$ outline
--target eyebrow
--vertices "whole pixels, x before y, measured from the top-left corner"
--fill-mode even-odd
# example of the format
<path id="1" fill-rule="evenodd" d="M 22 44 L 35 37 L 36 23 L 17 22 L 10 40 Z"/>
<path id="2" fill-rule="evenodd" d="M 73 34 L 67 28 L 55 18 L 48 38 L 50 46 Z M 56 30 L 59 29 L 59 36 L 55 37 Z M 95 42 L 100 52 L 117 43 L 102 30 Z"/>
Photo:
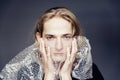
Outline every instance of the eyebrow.
<path id="1" fill-rule="evenodd" d="M 67 34 L 62 34 L 62 36 L 74 36 L 70 33 L 65 33 Z M 53 34 L 45 34 L 45 38 L 47 36 L 56 36 Z"/>
<path id="2" fill-rule="evenodd" d="M 68 34 L 70 33 L 66 34 L 63 34 L 63 36 L 72 36 L 72 34 Z"/>
<path id="3" fill-rule="evenodd" d="M 45 34 L 45 37 L 55 37 L 55 35 L 49 34 Z"/>

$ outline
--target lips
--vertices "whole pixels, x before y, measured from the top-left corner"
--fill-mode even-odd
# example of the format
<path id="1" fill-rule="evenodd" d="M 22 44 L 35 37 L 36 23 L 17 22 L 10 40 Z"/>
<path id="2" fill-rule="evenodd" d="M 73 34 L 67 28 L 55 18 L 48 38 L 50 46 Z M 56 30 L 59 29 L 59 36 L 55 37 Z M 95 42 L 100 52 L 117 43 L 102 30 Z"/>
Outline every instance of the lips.
<path id="1" fill-rule="evenodd" d="M 55 53 L 55 55 L 63 55 L 65 53 Z"/>

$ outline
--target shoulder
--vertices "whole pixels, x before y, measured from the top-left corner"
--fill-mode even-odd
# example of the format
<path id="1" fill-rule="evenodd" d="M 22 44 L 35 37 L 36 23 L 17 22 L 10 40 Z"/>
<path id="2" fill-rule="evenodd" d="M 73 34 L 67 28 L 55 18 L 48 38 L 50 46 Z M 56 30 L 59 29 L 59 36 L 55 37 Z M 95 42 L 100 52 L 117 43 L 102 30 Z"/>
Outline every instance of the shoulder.
<path id="1" fill-rule="evenodd" d="M 85 79 L 88 80 L 104 80 L 104 78 L 99 69 L 95 63 L 93 63 L 92 66 L 92 75 L 93 77 L 89 79 Z M 72 80 L 79 80 L 79 79 L 72 77 Z"/>
<path id="2" fill-rule="evenodd" d="M 7 64 L 5 66 L 0 73 L 0 78 L 6 80 L 10 79 L 13 80 L 14 79 L 15 80 L 17 77 L 18 75 L 18 77 L 22 75 L 21 74 L 25 73 L 29 74 L 30 71 L 32 71 L 32 73 L 37 72 L 39 68 L 39 64 L 37 62 L 36 53 L 37 53 L 34 49 L 34 44 L 26 48 L 17 55 Z"/>
<path id="3" fill-rule="evenodd" d="M 94 62 L 92 67 L 93 69 L 93 74 L 92 72 L 93 78 L 93 80 L 104 80 L 104 78 L 100 71 L 98 67 Z"/>

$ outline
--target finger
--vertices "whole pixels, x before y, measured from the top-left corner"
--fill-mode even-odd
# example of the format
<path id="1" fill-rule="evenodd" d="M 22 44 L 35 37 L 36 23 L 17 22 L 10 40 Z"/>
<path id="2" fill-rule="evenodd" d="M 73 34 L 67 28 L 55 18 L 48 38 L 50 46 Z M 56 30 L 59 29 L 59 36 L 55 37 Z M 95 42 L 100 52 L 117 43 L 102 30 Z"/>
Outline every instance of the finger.
<path id="1" fill-rule="evenodd" d="M 48 61 L 52 62 L 50 61 L 52 61 L 50 51 L 50 47 L 47 47 L 47 55 Z"/>
<path id="2" fill-rule="evenodd" d="M 39 50 L 40 54 L 39 55 L 43 56 L 42 52 L 42 48 L 41 50 L 42 46 L 41 43 L 42 45 L 41 41 L 41 37 L 38 42 L 39 42 Z"/>
<path id="3" fill-rule="evenodd" d="M 47 47 L 47 57 L 50 58 L 50 47 Z"/>
<path id="4" fill-rule="evenodd" d="M 42 47 L 41 48 L 43 53 L 45 53 L 46 53 L 45 46 L 43 39 L 41 37 L 41 43 Z M 47 54 L 45 54 L 45 55 L 46 55 Z"/>
<path id="5" fill-rule="evenodd" d="M 42 48 L 41 50 L 42 46 L 41 43 L 42 45 L 41 40 L 41 39 L 40 37 L 39 44 L 39 49 L 41 52 Z"/>
<path id="6" fill-rule="evenodd" d="M 62 63 L 64 62 L 60 62 L 58 66 L 57 73 L 59 73 L 62 66 Z"/>
<path id="7" fill-rule="evenodd" d="M 74 37 L 72 44 L 72 52 L 74 52 L 72 53 L 77 52 L 77 42 L 75 38 Z"/>
<path id="8" fill-rule="evenodd" d="M 70 48 L 68 46 L 67 51 L 67 57 L 65 63 L 67 60 L 67 63 L 70 59 Z"/>
<path id="9" fill-rule="evenodd" d="M 41 47 L 40 45 L 41 51 L 45 61 L 47 61 L 47 57 L 45 47 L 43 39 L 41 37 Z"/>
<path id="10" fill-rule="evenodd" d="M 70 63 L 69 64 L 70 56 L 70 48 L 68 46 L 67 50 L 67 54 L 66 59 L 64 63 L 63 65 L 62 63 L 62 69 L 67 69 L 67 67 L 68 67 Z"/>
<path id="11" fill-rule="evenodd" d="M 45 59 L 44 61 L 45 58 L 45 55 L 43 54 L 42 47 L 43 49 L 42 44 L 42 38 L 40 38 L 39 41 L 39 47 L 40 55 L 42 56 L 42 60 L 44 63 Z"/>
<path id="12" fill-rule="evenodd" d="M 72 62 L 76 59 L 75 58 L 77 51 L 77 43 L 75 37 L 72 42 L 72 48 L 70 61 Z"/>

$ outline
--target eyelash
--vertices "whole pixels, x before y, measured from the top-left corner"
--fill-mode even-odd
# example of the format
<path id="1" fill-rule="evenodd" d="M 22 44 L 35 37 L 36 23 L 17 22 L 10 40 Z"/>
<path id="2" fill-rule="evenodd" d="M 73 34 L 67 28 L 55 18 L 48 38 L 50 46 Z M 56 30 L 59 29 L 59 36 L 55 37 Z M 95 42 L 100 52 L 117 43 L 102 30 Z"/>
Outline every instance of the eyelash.
<path id="1" fill-rule="evenodd" d="M 48 40 L 52 40 L 54 38 L 50 36 L 49 36 L 45 38 Z"/>
<path id="2" fill-rule="evenodd" d="M 67 39 L 71 39 L 73 37 L 69 36 L 65 36 L 64 38 Z"/>
<path id="3" fill-rule="evenodd" d="M 45 38 L 48 40 L 53 40 L 55 38 L 51 36 L 49 36 Z M 71 36 L 64 36 L 63 39 L 67 39 L 68 40 L 72 38 Z"/>

